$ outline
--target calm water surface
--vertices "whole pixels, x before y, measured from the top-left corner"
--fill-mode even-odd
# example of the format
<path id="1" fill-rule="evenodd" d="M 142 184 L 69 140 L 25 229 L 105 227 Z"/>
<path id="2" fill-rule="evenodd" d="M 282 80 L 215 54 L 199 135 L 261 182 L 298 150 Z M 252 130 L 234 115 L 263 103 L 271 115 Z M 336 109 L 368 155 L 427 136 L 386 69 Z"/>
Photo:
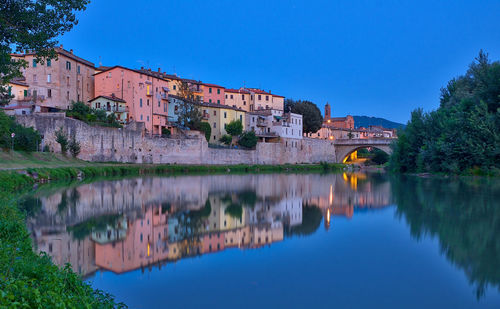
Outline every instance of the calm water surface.
<path id="1" fill-rule="evenodd" d="M 94 287 L 110 293 L 133 308 L 330 308 L 334 307 L 363 308 L 500 308 L 500 181 L 483 179 L 428 179 L 389 176 L 381 174 L 321 174 L 228 175 L 133 178 L 43 187 L 19 202 L 30 215 L 27 223 L 37 250 L 47 252 L 58 265 L 69 263 Z"/>

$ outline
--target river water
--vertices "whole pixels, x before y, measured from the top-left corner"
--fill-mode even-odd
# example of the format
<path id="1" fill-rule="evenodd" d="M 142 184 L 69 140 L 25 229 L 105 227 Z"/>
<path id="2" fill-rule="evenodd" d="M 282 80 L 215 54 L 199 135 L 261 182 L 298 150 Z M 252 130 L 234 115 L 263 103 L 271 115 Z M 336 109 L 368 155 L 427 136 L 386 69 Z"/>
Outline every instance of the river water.
<path id="1" fill-rule="evenodd" d="M 27 224 L 33 238 L 35 249 L 48 253 L 59 266 L 68 263 L 94 287 L 110 293 L 132 308 L 420 308 L 500 308 L 500 180 L 482 178 L 448 179 L 429 179 L 378 174 L 342 173 L 338 174 L 265 174 L 127 178 L 86 183 L 56 184 L 45 186 L 22 198 L 19 203 L 29 214 Z"/>

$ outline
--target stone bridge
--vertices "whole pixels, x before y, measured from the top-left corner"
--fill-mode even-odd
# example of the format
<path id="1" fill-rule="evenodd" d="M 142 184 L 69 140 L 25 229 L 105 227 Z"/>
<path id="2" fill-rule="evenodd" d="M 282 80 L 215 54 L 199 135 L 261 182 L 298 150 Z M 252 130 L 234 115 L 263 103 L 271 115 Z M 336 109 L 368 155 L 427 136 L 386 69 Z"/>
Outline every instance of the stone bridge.
<path id="1" fill-rule="evenodd" d="M 362 148 L 374 147 L 379 149 L 389 154 L 393 153 L 392 152 L 391 144 L 395 139 L 393 138 L 372 138 L 368 139 L 338 139 L 334 141 L 335 149 L 336 162 L 341 163 L 353 152 Z"/>

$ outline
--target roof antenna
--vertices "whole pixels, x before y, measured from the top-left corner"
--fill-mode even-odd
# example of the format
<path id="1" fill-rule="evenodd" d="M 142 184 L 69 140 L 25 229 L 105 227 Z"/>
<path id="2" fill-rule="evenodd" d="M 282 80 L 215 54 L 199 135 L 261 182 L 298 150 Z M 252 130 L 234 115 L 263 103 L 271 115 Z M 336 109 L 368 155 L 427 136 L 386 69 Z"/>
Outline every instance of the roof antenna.
<path id="1" fill-rule="evenodd" d="M 102 60 L 100 55 L 99 57 L 99 67 L 103 66 L 102 65 Z"/>

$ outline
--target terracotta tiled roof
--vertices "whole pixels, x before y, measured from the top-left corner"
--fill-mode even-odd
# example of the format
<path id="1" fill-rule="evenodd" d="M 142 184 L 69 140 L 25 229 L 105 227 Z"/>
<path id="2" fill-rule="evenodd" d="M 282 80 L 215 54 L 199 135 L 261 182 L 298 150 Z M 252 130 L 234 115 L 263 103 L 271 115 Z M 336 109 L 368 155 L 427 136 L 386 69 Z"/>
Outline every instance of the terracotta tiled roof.
<path id="1" fill-rule="evenodd" d="M 212 87 L 217 88 L 221 88 L 225 89 L 225 87 L 214 84 L 207 83 L 203 83 L 204 86 Z"/>
<path id="2" fill-rule="evenodd" d="M 114 96 L 110 96 L 100 95 L 88 101 L 90 102 L 102 97 L 103 98 L 117 102 L 127 103 L 126 102 L 126 101 L 120 98 Z"/>
<path id="3" fill-rule="evenodd" d="M 225 92 L 230 93 L 235 93 L 246 94 L 250 94 L 250 92 L 248 90 L 244 89 L 225 89 Z"/>

